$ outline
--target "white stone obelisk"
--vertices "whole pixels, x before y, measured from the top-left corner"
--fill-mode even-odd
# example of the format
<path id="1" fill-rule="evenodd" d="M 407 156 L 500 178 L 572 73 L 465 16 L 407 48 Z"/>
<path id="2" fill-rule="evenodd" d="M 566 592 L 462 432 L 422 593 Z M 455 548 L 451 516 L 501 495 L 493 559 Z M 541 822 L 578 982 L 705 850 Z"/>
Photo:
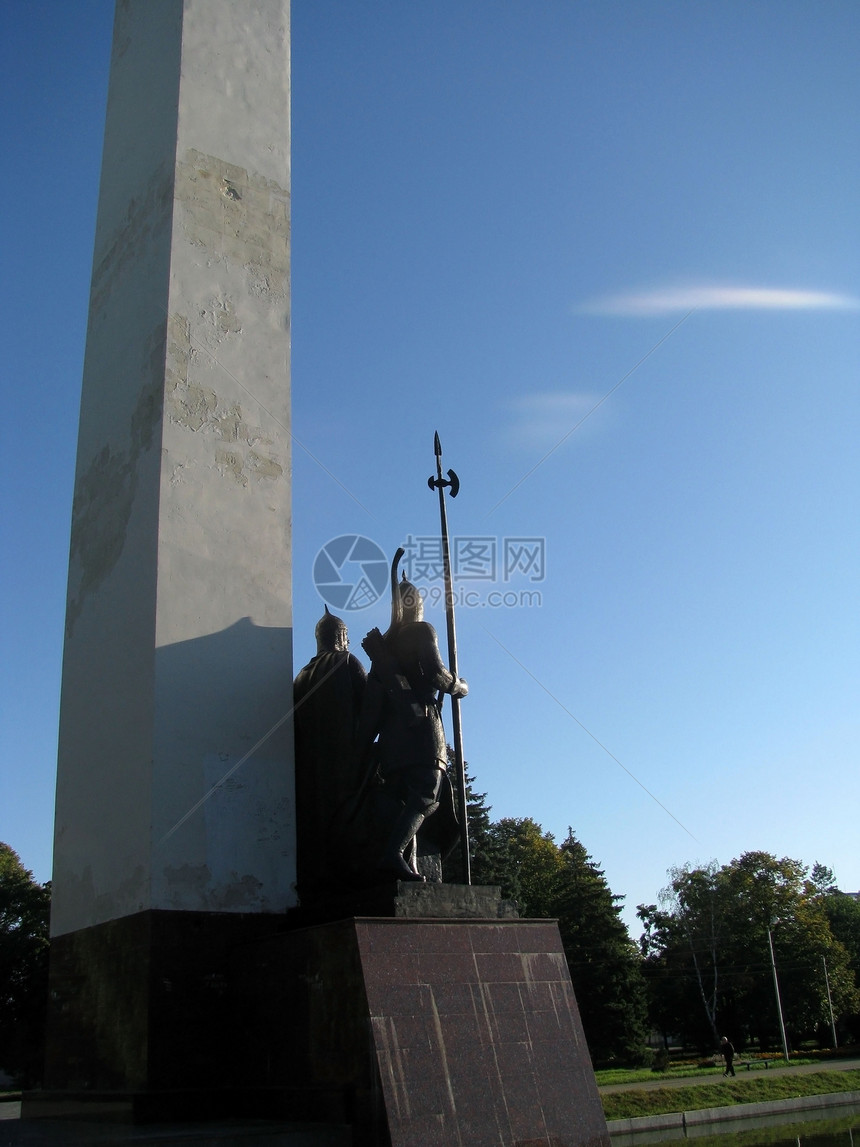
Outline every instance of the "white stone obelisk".
<path id="1" fill-rule="evenodd" d="M 89 999 L 103 1008 L 138 990 L 110 970 L 132 951 L 149 986 L 161 972 L 151 914 L 166 945 L 188 949 L 192 935 L 229 932 L 235 919 L 282 913 L 295 902 L 291 697 L 290 404 L 290 88 L 288 0 L 117 0 L 86 351 L 74 501 L 58 764 L 52 926 L 55 950 L 55 993 L 72 992 L 64 1007 L 87 1029 Z M 54 1086 L 152 1086 L 146 1050 L 119 1047 L 124 1036 L 106 1037 L 95 1018 L 90 1052 L 70 1058 L 54 1048 Z"/>

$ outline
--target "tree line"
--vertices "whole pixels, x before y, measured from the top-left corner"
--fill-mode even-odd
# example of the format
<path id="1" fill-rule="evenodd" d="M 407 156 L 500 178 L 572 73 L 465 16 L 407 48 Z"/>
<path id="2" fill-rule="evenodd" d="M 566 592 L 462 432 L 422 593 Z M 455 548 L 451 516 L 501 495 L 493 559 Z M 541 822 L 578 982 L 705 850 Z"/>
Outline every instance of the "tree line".
<path id="1" fill-rule="evenodd" d="M 517 900 L 521 915 L 557 917 L 592 1060 L 597 1064 L 650 1062 L 649 1036 L 657 1033 L 666 1048 L 673 1042 L 709 1055 L 725 1033 L 738 1049 L 780 1050 L 782 1042 L 773 976 L 775 967 L 789 1049 L 814 1041 L 824 1046 L 860 1043 L 860 900 L 839 890 L 830 868 L 752 850 L 724 865 L 682 866 L 673 869 L 657 903 L 636 907 L 644 929 L 638 944 L 632 941 L 620 916 L 623 897 L 612 892 L 603 873 L 571 829 L 561 844 L 530 817 L 492 820 L 485 794 L 476 793 L 467 775 L 470 844 L 473 883 L 500 885 L 504 896 Z M 446 866 L 446 879 L 456 879 L 457 859 L 453 856 Z"/>
<path id="2" fill-rule="evenodd" d="M 50 885 L 36 882 L 31 871 L 25 869 L 16 852 L 7 844 L 0 842 L 0 1071 L 27 1085 L 41 1077 L 44 1032 L 48 985 Z"/>
<path id="3" fill-rule="evenodd" d="M 792 1048 L 813 1040 L 832 1047 L 834 1031 L 839 1045 L 860 1042 L 860 901 L 839 890 L 830 868 L 751 851 L 727 864 L 685 865 L 673 869 L 657 903 L 637 907 L 644 931 L 638 944 L 632 941 L 620 915 L 623 897 L 612 892 L 604 874 L 571 829 L 560 844 L 531 817 L 492 819 L 490 806 L 468 778 L 467 789 L 472 880 L 475 885 L 499 885 L 504 897 L 517 901 L 521 917 L 556 917 L 593 1063 L 649 1063 L 649 1036 L 656 1031 L 667 1047 L 674 1041 L 705 1054 L 714 1051 L 720 1036 L 726 1033 L 737 1048 L 781 1049 L 781 1037 L 773 978 L 776 969 L 787 1040 Z M 38 884 L 10 846 L 0 843 L 0 1068 L 26 1084 L 40 1078 L 46 1002 L 50 884 Z M 456 883 L 460 875 L 456 853 L 445 864 L 445 880 Z"/>
<path id="4" fill-rule="evenodd" d="M 688 1044 L 702 1047 L 727 1033 L 737 1047 L 755 1043 L 762 1049 L 781 1048 L 777 988 L 789 1046 L 813 1040 L 824 1046 L 846 1043 L 860 1041 L 860 901 L 838 889 L 832 871 L 818 862 L 810 869 L 799 860 L 775 857 L 764 851 L 751 851 L 725 865 L 684 866 L 673 869 L 658 905 L 640 905 L 637 912 L 645 928 L 641 942 L 643 974 L 647 980 L 652 1024 L 666 1037 L 673 1032 Z"/>

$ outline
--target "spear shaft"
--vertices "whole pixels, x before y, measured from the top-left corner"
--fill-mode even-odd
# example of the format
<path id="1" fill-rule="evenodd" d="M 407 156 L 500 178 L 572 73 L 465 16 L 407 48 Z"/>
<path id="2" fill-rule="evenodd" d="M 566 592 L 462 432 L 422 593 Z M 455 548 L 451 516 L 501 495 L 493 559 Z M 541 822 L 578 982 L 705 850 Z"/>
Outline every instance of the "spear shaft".
<path id="1" fill-rule="evenodd" d="M 457 653 L 453 587 L 451 567 L 445 488 L 450 487 L 452 498 L 459 492 L 459 480 L 453 471 L 448 471 L 449 481 L 442 477 L 442 451 L 438 433 L 434 437 L 434 449 L 436 465 L 436 479 L 431 478 L 427 484 L 438 491 L 440 511 L 445 593 L 448 652 L 448 667 L 453 677 L 458 678 Z M 460 709 L 460 697 L 451 696 L 452 732 L 456 778 L 460 809 L 460 842 L 464 880 L 467 885 L 471 885 L 466 785 Z"/>

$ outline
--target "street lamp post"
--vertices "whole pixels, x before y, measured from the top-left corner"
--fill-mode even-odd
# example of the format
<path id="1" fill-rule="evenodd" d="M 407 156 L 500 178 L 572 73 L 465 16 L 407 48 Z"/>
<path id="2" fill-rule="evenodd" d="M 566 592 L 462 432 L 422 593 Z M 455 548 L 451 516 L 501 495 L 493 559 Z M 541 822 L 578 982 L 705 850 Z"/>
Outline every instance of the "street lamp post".
<path id="1" fill-rule="evenodd" d="M 833 1010 L 828 971 L 827 972 L 826 958 L 822 956 L 824 971 L 826 988 L 831 1024 L 833 1043 L 833 1048 L 837 1049 L 837 1037 Z"/>
<path id="2" fill-rule="evenodd" d="M 778 979 L 774 956 L 771 929 L 768 925 L 767 932 L 769 945 L 771 965 L 773 977 L 779 1022 L 784 1055 L 786 1062 L 789 1063 L 790 1059 L 788 1050 L 782 1009 Z"/>

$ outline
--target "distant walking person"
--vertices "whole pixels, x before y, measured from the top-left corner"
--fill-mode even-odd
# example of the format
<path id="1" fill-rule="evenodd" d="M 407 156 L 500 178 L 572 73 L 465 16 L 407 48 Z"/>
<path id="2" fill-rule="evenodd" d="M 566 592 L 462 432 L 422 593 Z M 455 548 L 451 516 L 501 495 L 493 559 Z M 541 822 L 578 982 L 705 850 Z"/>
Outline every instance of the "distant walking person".
<path id="1" fill-rule="evenodd" d="M 724 1058 L 726 1066 L 723 1075 L 735 1077 L 735 1073 L 733 1065 L 735 1050 L 732 1044 L 726 1036 L 723 1036 L 720 1041 L 720 1051 Z"/>

